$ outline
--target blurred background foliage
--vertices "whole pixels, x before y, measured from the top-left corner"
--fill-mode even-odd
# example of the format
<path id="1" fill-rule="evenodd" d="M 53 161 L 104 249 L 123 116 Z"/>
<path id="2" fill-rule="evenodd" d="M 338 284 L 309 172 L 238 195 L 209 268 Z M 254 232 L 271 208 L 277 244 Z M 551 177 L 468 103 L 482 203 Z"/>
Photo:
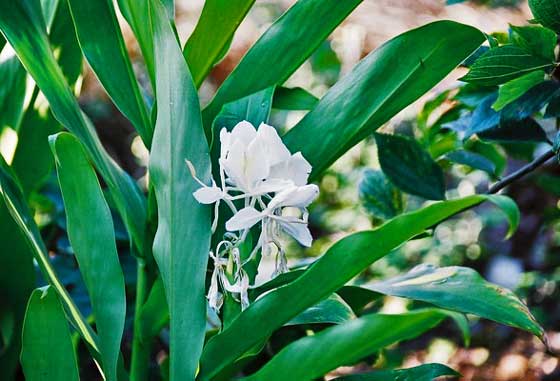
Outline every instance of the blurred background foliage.
<path id="1" fill-rule="evenodd" d="M 494 208 L 486 205 L 465 213 L 438 226 L 431 236 L 415 239 L 376 263 L 355 281 L 361 283 L 402 273 L 421 263 L 441 266 L 464 265 L 476 269 L 490 281 L 511 288 L 526 300 L 531 310 L 547 330 L 551 349 L 560 351 L 560 258 L 560 169 L 550 163 L 534 174 L 512 185 L 507 191 L 518 203 L 522 213 L 520 228 L 510 241 L 503 240 L 507 227 Z M 392 36 L 436 19 L 451 19 L 475 26 L 488 33 L 495 32 L 499 40 L 508 29 L 508 24 L 524 25 L 531 15 L 525 2 L 513 0 L 450 1 L 438 0 L 367 0 L 361 5 L 287 82 L 286 87 L 301 87 L 318 98 L 364 56 Z M 465 74 L 466 69 L 459 69 L 429 94 L 400 114 L 381 130 L 415 138 L 419 144 L 442 167 L 448 198 L 484 192 L 500 174 L 513 172 L 542 151 L 542 142 L 493 144 L 477 139 L 469 145 L 442 156 L 448 146 L 457 144 L 462 118 L 470 114 L 489 94 L 488 90 L 466 85 L 459 88 L 456 79 Z M 450 322 L 417 339 L 386 351 L 362 367 L 411 366 L 426 362 L 439 362 L 448 364 L 463 374 L 463 380 L 560 380 L 559 360 L 535 338 L 516 330 L 486 321 L 474 323 L 472 345 L 466 349 L 457 330 Z M 322 194 L 311 210 L 310 224 L 315 240 L 311 249 L 304 251 L 295 244 L 289 252 L 290 264 L 295 267 L 313 260 L 335 241 L 352 232 L 368 229 L 401 212 L 418 208 L 425 199 L 400 191 L 379 168 L 376 139 L 372 136 L 354 148 L 334 164 L 319 181 Z M 95 123 L 99 135 L 113 157 L 142 184 L 146 183 L 147 151 L 129 123 L 110 102 L 91 71 L 86 68 L 81 81 L 80 103 Z M 61 196 L 53 172 L 39 193 L 31 195 L 37 219 L 57 270 L 76 302 L 87 316 L 91 307 L 67 237 Z M 229 52 L 201 86 L 201 99 L 204 104 L 263 30 L 294 1 L 288 0 L 264 0 L 257 2 L 237 32 Z M 178 33 L 184 41 L 193 29 L 204 1 L 177 1 Z M 135 263 L 129 252 L 128 238 L 122 223 L 115 214 L 118 245 L 128 290 L 135 284 Z M 123 21 L 123 28 L 136 73 L 143 83 L 148 99 L 148 79 L 135 41 Z M 305 114 L 305 110 L 272 110 L 271 124 L 288 130 Z M 14 134 L 8 127 L 0 130 L 0 150 L 7 159 L 13 156 Z M 404 299 L 389 297 L 377 309 L 399 313 L 409 307 Z M 160 338 L 160 361 L 165 361 L 166 331 Z M 549 135 L 556 127 L 549 119 L 539 123 Z M 352 370 L 342 367 L 332 375 L 346 374 Z M 124 343 L 130 345 L 130 337 L 125 336 Z M 274 271 L 272 262 L 265 271 Z M 263 280 L 270 274 L 258 274 Z"/>

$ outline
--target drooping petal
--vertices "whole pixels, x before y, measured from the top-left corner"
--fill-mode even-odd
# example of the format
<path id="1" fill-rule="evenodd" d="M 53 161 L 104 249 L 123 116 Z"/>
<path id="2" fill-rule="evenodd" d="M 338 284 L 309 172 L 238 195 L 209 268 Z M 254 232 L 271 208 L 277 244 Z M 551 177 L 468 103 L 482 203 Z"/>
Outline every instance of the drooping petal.
<path id="1" fill-rule="evenodd" d="M 267 154 L 267 157 L 271 166 L 289 159 L 290 157 L 290 153 L 278 134 L 275 128 L 262 122 L 257 131 L 257 135 L 255 141 L 262 145 Z"/>
<path id="2" fill-rule="evenodd" d="M 303 156 L 300 151 L 290 157 L 286 160 L 272 166 L 270 171 L 269 178 L 272 179 L 283 179 L 290 180 L 297 186 L 301 186 L 306 184 L 310 173 L 311 173 L 312 167 L 308 161 Z"/>
<path id="3" fill-rule="evenodd" d="M 194 198 L 201 204 L 211 204 L 223 198 L 223 193 L 221 189 L 216 186 L 210 187 L 203 187 L 199 189 L 193 193 Z"/>
<path id="4" fill-rule="evenodd" d="M 281 207 L 288 207 L 286 206 L 305 208 L 315 200 L 319 193 L 319 189 L 314 183 L 299 187 L 291 187 L 275 195 L 268 205 L 268 209 L 275 209 Z"/>
<path id="5" fill-rule="evenodd" d="M 250 228 L 260 221 L 263 217 L 263 213 L 258 211 L 252 207 L 245 207 L 237 212 L 237 213 L 226 222 L 226 229 L 229 231 L 237 231 Z"/>
<path id="6" fill-rule="evenodd" d="M 257 195 L 265 194 L 270 193 L 277 193 L 282 191 L 293 186 L 293 184 L 290 180 L 278 179 L 268 179 L 261 182 L 256 185 L 253 189 L 252 194 Z"/>
<path id="7" fill-rule="evenodd" d="M 306 247 L 310 247 L 313 239 L 308 227 L 307 224 L 298 222 L 289 222 L 280 220 L 279 222 L 282 228 L 287 234 L 291 236 L 296 240 L 302 245 Z"/>

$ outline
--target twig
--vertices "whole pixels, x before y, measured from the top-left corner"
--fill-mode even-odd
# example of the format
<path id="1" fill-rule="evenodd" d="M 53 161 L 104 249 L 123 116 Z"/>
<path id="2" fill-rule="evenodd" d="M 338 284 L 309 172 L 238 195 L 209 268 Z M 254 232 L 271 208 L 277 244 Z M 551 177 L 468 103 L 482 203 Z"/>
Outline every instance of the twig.
<path id="1" fill-rule="evenodd" d="M 526 175 L 542 165 L 555 156 L 555 152 L 551 149 L 530 163 L 500 180 L 491 187 L 490 188 L 487 193 L 492 194 L 496 193 L 510 184 Z"/>

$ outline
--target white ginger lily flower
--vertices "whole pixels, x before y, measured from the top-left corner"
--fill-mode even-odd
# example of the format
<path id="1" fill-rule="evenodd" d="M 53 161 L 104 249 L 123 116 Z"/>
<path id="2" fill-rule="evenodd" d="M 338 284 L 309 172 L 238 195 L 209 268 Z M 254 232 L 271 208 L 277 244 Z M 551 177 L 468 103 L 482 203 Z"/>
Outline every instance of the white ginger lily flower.
<path id="1" fill-rule="evenodd" d="M 251 206 L 246 207 L 242 209 L 226 222 L 226 229 L 229 231 L 237 231 L 249 229 L 259 222 L 263 220 L 263 231 L 260 236 L 265 235 L 276 230 L 271 228 L 277 225 L 286 233 L 291 236 L 304 246 L 310 247 L 312 242 L 312 237 L 307 225 L 307 206 L 312 203 L 319 194 L 319 190 L 316 185 L 312 184 L 299 187 L 293 186 L 280 192 L 274 196 L 267 206 L 263 211 L 259 211 Z M 283 211 L 290 211 L 290 208 L 301 212 L 302 218 L 295 216 L 286 215 Z M 272 242 L 277 243 L 272 239 L 259 243 L 262 245 Z"/>

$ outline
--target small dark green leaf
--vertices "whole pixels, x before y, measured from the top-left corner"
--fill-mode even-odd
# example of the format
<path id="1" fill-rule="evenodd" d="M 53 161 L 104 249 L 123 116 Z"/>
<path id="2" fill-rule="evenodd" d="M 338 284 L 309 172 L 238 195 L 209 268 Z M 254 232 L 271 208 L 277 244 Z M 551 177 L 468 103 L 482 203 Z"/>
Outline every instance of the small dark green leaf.
<path id="1" fill-rule="evenodd" d="M 364 173 L 359 185 L 359 192 L 360 198 L 367 212 L 375 218 L 383 219 L 390 219 L 403 212 L 404 206 L 404 200 L 400 191 L 390 182 L 382 171 L 367 169 Z"/>
<path id="2" fill-rule="evenodd" d="M 184 55 L 189 65 L 195 84 L 198 88 L 214 64 L 224 55 L 223 52 L 230 42 L 236 30 L 243 19 L 256 0 L 206 0 L 202 13 L 193 32 L 189 38 L 184 48 Z"/>
<path id="3" fill-rule="evenodd" d="M 468 74 L 460 79 L 463 81 L 484 86 L 492 86 L 502 84 L 519 77 L 530 72 L 540 70 L 548 70 L 554 67 L 553 61 L 542 57 L 533 55 L 532 53 L 521 47 L 513 45 L 504 45 L 490 50 L 484 54 L 471 66 Z"/>
<path id="4" fill-rule="evenodd" d="M 536 85 L 544 81 L 545 72 L 538 69 L 538 71 L 531 72 L 506 83 L 500 87 L 498 97 L 492 107 L 495 111 L 499 111 L 509 104 L 518 99 L 530 89 Z"/>
<path id="5" fill-rule="evenodd" d="M 76 356 L 73 346 L 69 326 L 66 320 L 64 310 L 54 290 L 48 287 L 44 289 L 38 289 L 33 292 L 29 301 L 25 318 L 23 333 L 23 348 L 21 356 L 21 361 L 26 380 L 33 381 L 78 381 L 79 377 Z"/>
<path id="6" fill-rule="evenodd" d="M 491 175 L 495 175 L 496 168 L 493 162 L 481 155 L 473 152 L 466 151 L 461 149 L 448 153 L 445 157 L 449 160 L 455 163 L 465 165 L 475 169 L 481 170 Z"/>
<path id="7" fill-rule="evenodd" d="M 329 371 L 339 366 L 352 364 L 366 356 L 395 342 L 413 338 L 438 325 L 447 315 L 440 310 L 432 309 L 427 309 L 396 315 L 371 314 L 327 329 L 317 334 L 300 339 L 284 348 L 256 373 L 240 380 L 245 381 L 284 381 L 289 379 L 301 381 L 313 380 L 325 374 Z"/>
<path id="8" fill-rule="evenodd" d="M 520 97 L 503 108 L 501 112 L 501 120 L 521 120 L 527 118 L 540 111 L 556 94 L 560 93 L 560 85 L 555 81 L 549 80 L 551 81 L 545 81 L 534 86 L 528 91 Z"/>
<path id="9" fill-rule="evenodd" d="M 470 118 L 470 122 L 464 136 L 465 140 L 473 135 L 498 126 L 500 122 L 500 113 L 496 112 L 491 106 L 496 102 L 498 95 L 493 93 L 482 100 L 474 110 Z"/>
<path id="10" fill-rule="evenodd" d="M 501 122 L 499 126 L 494 127 L 482 132 L 478 133 L 479 138 L 490 141 L 517 143 L 530 142 L 547 142 L 548 140 L 546 133 L 538 123 L 533 118 L 527 118 L 523 120 L 505 120 Z"/>
<path id="11" fill-rule="evenodd" d="M 274 95 L 272 108 L 284 110 L 310 110 L 315 107 L 319 99 L 305 90 L 299 87 L 293 88 L 277 87 Z"/>
<path id="12" fill-rule="evenodd" d="M 529 51 L 535 55 L 540 56 L 551 61 L 555 60 L 554 50 L 557 43 L 557 37 L 555 32 L 547 28 L 532 25 L 528 26 L 517 26 L 509 25 L 513 33 L 513 42 Z"/>
<path id="13" fill-rule="evenodd" d="M 406 274 L 380 282 L 368 285 L 369 289 L 383 294 L 408 298 L 431 303 L 439 307 L 448 309 L 463 313 L 469 313 L 501 323 L 528 331 L 542 338 L 544 333 L 543 328 L 537 323 L 525 304 L 511 291 L 485 281 L 476 271 L 463 267 L 448 267 L 438 268 L 427 265 L 420 265 Z"/>
<path id="14" fill-rule="evenodd" d="M 444 376 L 451 377 L 458 377 L 461 375 L 445 365 L 435 363 L 433 364 L 424 364 L 416 367 L 396 370 L 375 371 L 371 372 L 340 377 L 333 380 L 334 381 L 434 381 Z M 456 3 L 460 1 L 455 0 Z"/>
<path id="15" fill-rule="evenodd" d="M 529 5 L 535 19 L 544 26 L 553 30 L 558 33 L 560 33 L 560 7 L 559 0 L 529 0 Z"/>
<path id="16" fill-rule="evenodd" d="M 410 138 L 397 135 L 375 134 L 378 151 L 379 162 L 382 169 L 385 174 L 391 182 L 405 192 L 428 199 L 435 200 L 441 200 L 445 198 L 445 183 L 442 169 L 420 145 L 414 140 Z"/>

